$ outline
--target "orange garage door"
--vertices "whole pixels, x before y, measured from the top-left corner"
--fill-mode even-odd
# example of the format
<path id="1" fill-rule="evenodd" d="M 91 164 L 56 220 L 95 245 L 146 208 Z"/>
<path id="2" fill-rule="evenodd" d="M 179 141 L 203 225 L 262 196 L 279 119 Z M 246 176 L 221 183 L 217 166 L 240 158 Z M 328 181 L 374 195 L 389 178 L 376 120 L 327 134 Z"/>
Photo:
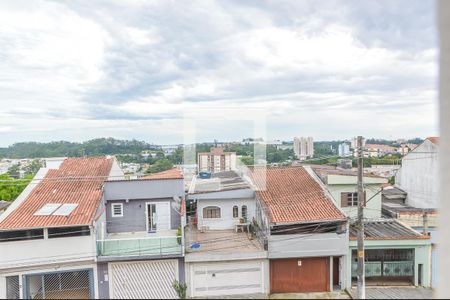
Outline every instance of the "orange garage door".
<path id="1" fill-rule="evenodd" d="M 305 258 L 283 259 L 270 260 L 270 271 L 271 293 L 289 293 L 312 292 L 324 292 L 330 290 L 330 276 L 329 257 L 320 257 L 316 258 Z"/>

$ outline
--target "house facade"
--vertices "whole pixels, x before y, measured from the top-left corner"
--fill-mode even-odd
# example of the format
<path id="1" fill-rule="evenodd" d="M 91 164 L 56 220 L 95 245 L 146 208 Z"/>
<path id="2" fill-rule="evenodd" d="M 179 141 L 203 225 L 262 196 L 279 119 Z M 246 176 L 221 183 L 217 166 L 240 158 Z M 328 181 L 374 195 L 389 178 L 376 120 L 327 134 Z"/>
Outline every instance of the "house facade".
<path id="1" fill-rule="evenodd" d="M 187 290 L 189 297 L 215 297 L 249 295 L 263 296 L 269 292 L 269 271 L 267 253 L 252 232 L 252 224 L 255 214 L 255 194 L 252 188 L 236 171 L 213 173 L 211 178 L 203 179 L 197 177 L 193 179 L 187 197 L 190 206 L 195 207 L 195 216 L 191 218 L 186 229 L 186 256 L 185 254 Z"/>
<path id="2" fill-rule="evenodd" d="M 314 173 L 316 178 L 320 179 L 319 182 L 324 190 L 329 193 L 335 203 L 345 214 L 351 218 L 355 218 L 357 215 L 357 175 L 356 171 L 339 169 L 333 167 L 323 166 L 312 166 L 306 168 Z M 387 183 L 389 179 L 369 174 L 364 174 L 363 180 L 366 187 L 365 191 L 366 205 L 365 214 L 366 218 L 381 218 L 382 214 L 381 204 L 382 202 L 382 197 L 380 192 L 383 184 Z"/>
<path id="3" fill-rule="evenodd" d="M 184 181 L 180 170 L 174 170 L 136 180 L 112 180 L 105 182 L 103 199 L 101 208 L 102 212 L 97 221 L 99 225 L 97 233 L 97 273 L 100 298 L 119 299 L 127 298 L 134 299 L 140 298 L 157 299 L 174 298 L 178 296 L 172 285 L 176 280 L 184 284 L 184 236 L 182 231 L 184 218 Z"/>
<path id="4" fill-rule="evenodd" d="M 45 168 L 40 170 L 35 181 L 25 189 L 23 193 L 7 210 L 0 218 L 0 246 L 1 250 L 0 267 L 0 298 L 14 299 L 94 298 L 99 297 L 97 286 L 96 241 L 96 224 L 95 220 L 102 197 L 102 186 L 109 177 L 120 176 L 121 171 L 113 157 L 99 157 L 97 158 L 71 158 L 54 161 Z"/>
<path id="5" fill-rule="evenodd" d="M 429 237 L 398 221 L 389 216 L 386 217 L 383 213 L 383 190 L 386 186 L 388 179 L 365 173 L 363 178 L 365 193 L 365 206 L 364 210 L 365 230 L 365 239 L 366 281 L 368 285 L 383 286 L 395 285 L 430 286 L 430 280 L 431 242 Z M 320 181 L 323 188 L 332 195 L 335 202 L 340 204 L 341 209 L 351 218 L 355 221 L 357 214 L 357 173 L 353 171 L 341 170 L 335 168 L 318 166 L 310 168 Z M 349 289 L 356 284 L 356 267 L 357 263 L 356 252 L 356 230 L 351 223 L 350 229 L 349 252 L 346 257 L 347 270 L 346 287 Z"/>
<path id="6" fill-rule="evenodd" d="M 397 186 L 408 194 L 405 203 L 412 207 L 421 208 L 439 208 L 438 185 L 439 159 L 438 161 L 439 138 L 435 137 L 429 137 L 421 144 L 407 154 L 402 160 L 402 166 L 397 173 L 395 179 L 395 184 Z"/>
<path id="7" fill-rule="evenodd" d="M 370 220 L 365 223 L 365 277 L 367 286 L 406 286 L 404 285 L 430 287 L 431 279 L 431 268 L 430 261 L 431 246 L 430 237 L 419 232 L 395 220 L 389 219 L 382 219 L 378 220 Z M 348 256 L 350 258 L 347 262 L 347 269 L 352 271 L 347 273 L 347 288 L 350 288 L 356 284 L 357 276 L 357 243 L 356 236 L 357 232 L 355 228 L 351 226 L 350 235 L 350 244 Z"/>
<path id="8" fill-rule="evenodd" d="M 345 289 L 346 259 L 348 248 L 347 218 L 324 192 L 320 186 L 304 167 L 267 168 L 265 179 L 259 177 L 256 172 L 252 179 L 257 191 L 256 215 L 255 219 L 257 236 L 260 242 L 268 251 L 270 271 L 270 293 L 287 293 L 322 292 Z"/>

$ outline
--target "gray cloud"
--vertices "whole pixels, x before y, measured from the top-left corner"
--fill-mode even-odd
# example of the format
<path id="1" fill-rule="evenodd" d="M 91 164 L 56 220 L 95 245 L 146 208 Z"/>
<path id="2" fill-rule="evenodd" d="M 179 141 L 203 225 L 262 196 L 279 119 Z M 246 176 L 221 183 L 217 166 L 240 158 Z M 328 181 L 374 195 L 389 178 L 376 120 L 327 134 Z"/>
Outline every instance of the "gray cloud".
<path id="1" fill-rule="evenodd" d="M 390 135 L 407 136 L 436 134 L 436 110 L 437 44 L 434 1 L 256 1 L 136 1 L 36 1 L 25 10 L 19 1 L 4 1 L 0 5 L 0 97 L 4 111 L 9 117 L 0 119 L 0 128 L 12 134 L 0 136 L 0 144 L 10 143 L 14 139 L 35 139 L 33 117 L 44 131 L 45 124 L 54 125 L 54 119 L 76 118 L 71 127 L 55 129 L 55 138 L 67 134 L 66 140 L 83 135 L 74 133 L 80 125 L 89 127 L 92 135 L 121 134 L 115 125 L 117 121 L 133 130 L 125 131 L 129 136 L 156 142 L 168 124 L 177 124 L 183 116 L 183 107 L 234 105 L 240 107 L 260 106 L 267 109 L 271 128 L 267 131 L 275 137 L 286 138 L 305 132 L 315 133 L 321 138 L 345 138 L 356 133 L 369 133 L 384 137 Z M 343 125 L 349 119 L 376 119 L 385 126 L 374 129 L 367 125 L 358 132 Z M 226 125 L 223 136 L 241 138 L 240 131 Z M 403 119 L 409 118 L 410 129 L 396 127 L 400 111 Z M 51 131 L 47 131 L 45 139 L 53 139 Z M 29 120 L 29 124 L 18 124 L 21 119 Z M 14 137 L 14 128 L 20 128 L 20 133 Z M 312 116 L 299 121 L 298 115 Z M 358 116 L 351 116 L 348 112 L 358 112 Z M 319 121 L 325 115 L 328 122 Z"/>

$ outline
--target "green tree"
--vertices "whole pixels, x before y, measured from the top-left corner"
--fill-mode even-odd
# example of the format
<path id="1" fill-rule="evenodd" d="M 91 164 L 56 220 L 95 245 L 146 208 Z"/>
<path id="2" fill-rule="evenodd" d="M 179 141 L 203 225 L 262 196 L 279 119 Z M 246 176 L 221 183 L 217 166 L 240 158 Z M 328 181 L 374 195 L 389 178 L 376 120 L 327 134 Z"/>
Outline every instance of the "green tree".
<path id="1" fill-rule="evenodd" d="M 149 174 L 156 173 L 168 170 L 172 168 L 173 168 L 173 164 L 170 160 L 166 159 L 162 159 L 157 161 L 147 169 L 145 173 Z"/>

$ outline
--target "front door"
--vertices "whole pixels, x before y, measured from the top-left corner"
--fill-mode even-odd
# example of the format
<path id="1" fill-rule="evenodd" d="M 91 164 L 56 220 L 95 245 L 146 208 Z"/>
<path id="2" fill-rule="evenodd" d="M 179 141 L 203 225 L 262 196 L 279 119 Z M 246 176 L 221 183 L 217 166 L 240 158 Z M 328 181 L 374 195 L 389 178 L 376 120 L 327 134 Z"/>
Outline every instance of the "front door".
<path id="1" fill-rule="evenodd" d="M 156 232 L 157 228 L 157 208 L 156 204 L 152 204 L 151 203 L 147 204 L 147 212 L 148 224 L 147 229 L 148 227 L 148 232 Z"/>

